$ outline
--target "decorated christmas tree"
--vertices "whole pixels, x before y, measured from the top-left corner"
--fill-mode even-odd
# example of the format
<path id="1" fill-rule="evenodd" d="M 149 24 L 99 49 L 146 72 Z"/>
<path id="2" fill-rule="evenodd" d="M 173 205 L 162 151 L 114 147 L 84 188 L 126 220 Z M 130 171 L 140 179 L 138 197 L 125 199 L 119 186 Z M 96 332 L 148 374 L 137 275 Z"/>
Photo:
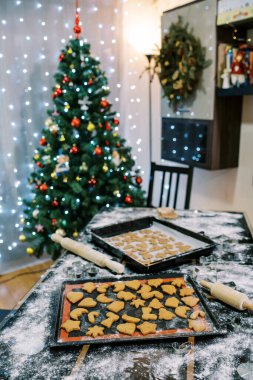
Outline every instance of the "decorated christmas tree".
<path id="1" fill-rule="evenodd" d="M 109 91 L 107 79 L 104 72 L 99 68 L 100 62 L 90 55 L 90 45 L 79 38 L 81 31 L 78 12 L 76 12 L 76 20 L 74 30 L 76 37 L 70 40 L 59 56 L 59 63 L 52 95 L 54 109 L 48 111 L 49 116 L 42 131 L 38 149 L 36 149 L 33 159 L 37 167 L 31 174 L 29 180 L 32 187 L 32 200 L 24 200 L 25 208 L 25 217 L 23 221 L 23 230 L 20 240 L 32 242 L 31 246 L 27 248 L 27 253 L 40 257 L 45 251 L 55 259 L 60 255 L 60 246 L 50 240 L 51 233 L 57 232 L 62 235 L 77 238 L 79 233 L 99 209 L 106 205 L 142 206 L 144 202 L 144 193 L 140 186 L 142 181 L 138 171 L 133 172 L 134 161 L 131 156 L 131 148 L 125 145 L 125 141 L 118 133 L 119 121 L 108 100 Z"/>

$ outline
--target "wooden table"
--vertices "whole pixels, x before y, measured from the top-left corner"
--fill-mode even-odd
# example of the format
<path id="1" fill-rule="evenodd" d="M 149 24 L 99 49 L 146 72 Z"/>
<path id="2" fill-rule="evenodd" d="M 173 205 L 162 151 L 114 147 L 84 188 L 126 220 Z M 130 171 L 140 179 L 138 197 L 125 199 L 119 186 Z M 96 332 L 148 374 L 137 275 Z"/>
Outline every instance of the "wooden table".
<path id="1" fill-rule="evenodd" d="M 216 380 L 241 379 L 237 371 L 239 365 L 253 363 L 252 335 L 253 331 L 253 316 L 247 312 L 239 312 L 213 300 L 207 300 L 209 306 L 213 312 L 228 329 L 227 336 L 191 340 L 192 349 L 185 354 L 181 354 L 176 351 L 171 341 L 143 345 L 139 344 L 88 347 L 88 346 L 60 349 L 50 349 L 48 344 L 53 320 L 53 306 L 54 298 L 62 282 L 70 278 L 66 271 L 74 262 L 82 260 L 71 254 L 64 252 L 62 256 L 46 273 L 32 290 L 25 301 L 0 325 L 0 379 L 24 380 L 29 379 L 47 380 L 72 379 L 111 380 L 136 379 L 191 379 Z M 212 278 L 217 276 L 219 281 L 226 283 L 253 298 L 253 248 L 250 230 L 242 213 L 191 211 L 179 211 L 180 217 L 172 222 L 197 232 L 201 231 L 218 243 L 217 249 L 207 258 L 203 257 L 190 263 L 183 263 L 180 267 L 180 272 L 191 274 L 198 280 L 204 277 Z M 87 242 L 90 238 L 89 232 L 91 227 L 103 226 L 118 221 L 130 220 L 137 217 L 155 215 L 155 209 L 106 209 L 95 216 L 81 237 L 82 241 Z M 98 276 L 112 275 L 107 270 L 99 269 Z M 134 273 L 127 267 L 127 274 Z M 179 266 L 172 269 L 179 272 Z"/>

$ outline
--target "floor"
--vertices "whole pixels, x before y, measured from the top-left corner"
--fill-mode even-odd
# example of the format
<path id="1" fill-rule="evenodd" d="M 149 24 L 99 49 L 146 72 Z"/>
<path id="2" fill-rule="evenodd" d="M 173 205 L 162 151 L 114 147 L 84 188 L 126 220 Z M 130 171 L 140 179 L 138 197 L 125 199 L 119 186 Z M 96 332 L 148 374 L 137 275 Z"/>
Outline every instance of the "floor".
<path id="1" fill-rule="evenodd" d="M 40 278 L 43 273 L 53 264 L 53 261 L 49 260 L 47 261 L 36 265 L 23 268 L 14 272 L 9 273 L 4 275 L 0 275 L 0 309 L 13 309 L 17 303 L 21 300 Z"/>

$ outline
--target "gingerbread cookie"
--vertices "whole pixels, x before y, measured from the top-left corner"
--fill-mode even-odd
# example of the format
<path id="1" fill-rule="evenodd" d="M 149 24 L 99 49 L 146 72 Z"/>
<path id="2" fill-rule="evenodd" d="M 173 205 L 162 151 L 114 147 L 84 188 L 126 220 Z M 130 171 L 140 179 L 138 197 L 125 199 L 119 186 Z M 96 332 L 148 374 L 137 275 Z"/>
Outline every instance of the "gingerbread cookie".
<path id="1" fill-rule="evenodd" d="M 149 303 L 149 307 L 156 309 L 159 309 L 165 306 L 156 298 L 155 298 Z"/>
<path id="2" fill-rule="evenodd" d="M 125 288 L 125 284 L 123 282 L 119 282 L 115 284 L 114 283 L 114 287 L 113 292 L 119 292 L 124 290 Z"/>
<path id="3" fill-rule="evenodd" d="M 145 305 L 145 300 L 137 299 L 133 300 L 130 304 L 131 305 L 135 307 L 135 308 L 139 308 L 141 305 L 141 307 Z"/>
<path id="4" fill-rule="evenodd" d="M 88 313 L 88 310 L 84 308 L 77 308 L 73 310 L 70 313 L 70 317 L 75 320 L 78 320 L 81 315 L 84 314 Z"/>
<path id="5" fill-rule="evenodd" d="M 142 285 L 141 289 L 136 292 L 141 294 L 143 292 L 147 293 L 147 292 L 149 293 L 152 289 L 153 288 L 149 285 L 147 284 L 143 284 L 145 285 Z"/>
<path id="6" fill-rule="evenodd" d="M 155 320 L 157 319 L 157 315 L 151 313 L 152 309 L 151 307 L 142 307 L 142 319 L 145 320 Z"/>
<path id="7" fill-rule="evenodd" d="M 180 299 L 187 305 L 191 307 L 192 307 L 196 306 L 199 301 L 200 301 L 199 298 L 192 296 L 186 296 L 188 297 L 184 297 Z"/>
<path id="8" fill-rule="evenodd" d="M 195 320 L 196 320 L 198 316 L 203 317 L 205 317 L 205 312 L 204 312 L 200 310 L 197 310 L 195 311 L 190 315 L 190 319 Z"/>
<path id="9" fill-rule="evenodd" d="M 112 312 L 108 312 L 107 311 L 106 316 L 114 321 L 118 321 L 120 317 L 116 314 Z"/>
<path id="10" fill-rule="evenodd" d="M 140 322 L 140 319 L 132 316 L 130 316 L 126 314 L 122 315 L 122 320 L 124 320 L 126 322 L 132 323 L 136 323 Z"/>
<path id="11" fill-rule="evenodd" d="M 69 333 L 73 331 L 79 331 L 80 329 L 80 321 L 67 320 L 66 322 L 61 325 L 61 328 L 65 329 L 67 333 L 68 332 Z"/>
<path id="12" fill-rule="evenodd" d="M 141 285 L 141 282 L 138 280 L 131 280 L 133 281 L 129 281 L 125 282 L 125 285 L 129 288 L 133 290 L 138 290 Z"/>
<path id="13" fill-rule="evenodd" d="M 163 283 L 163 280 L 158 278 L 159 279 L 152 279 L 148 280 L 148 283 L 149 285 L 154 287 L 157 288 Z"/>
<path id="14" fill-rule="evenodd" d="M 82 289 L 88 293 L 91 293 L 96 289 L 96 285 L 92 282 L 89 282 L 85 283 L 82 287 Z"/>
<path id="15" fill-rule="evenodd" d="M 169 311 L 164 308 L 160 308 L 159 311 L 159 319 L 162 320 L 171 320 L 177 316 L 173 313 Z"/>
<path id="16" fill-rule="evenodd" d="M 156 330 L 157 324 L 148 322 L 146 322 L 142 323 L 143 324 L 137 326 L 137 327 L 141 332 L 143 335 L 154 334 L 156 333 Z"/>
<path id="17" fill-rule="evenodd" d="M 117 298 L 125 301 L 127 301 L 132 300 L 136 298 L 136 295 L 132 294 L 134 293 L 124 291 L 120 291 L 119 293 L 118 291 Z"/>
<path id="18" fill-rule="evenodd" d="M 174 285 L 163 285 L 161 286 L 164 293 L 171 295 L 176 294 L 176 289 Z"/>
<path id="19" fill-rule="evenodd" d="M 99 312 L 95 311 L 93 311 L 88 314 L 88 319 L 90 323 L 95 323 L 95 319 L 99 316 Z"/>
<path id="20" fill-rule="evenodd" d="M 153 293 L 151 292 L 143 292 L 140 294 L 142 299 L 146 300 L 152 298 L 153 298 Z"/>
<path id="21" fill-rule="evenodd" d="M 122 301 L 115 301 L 111 303 L 107 306 L 107 309 L 115 313 L 117 313 L 122 310 L 124 309 L 125 305 L 126 304 Z"/>
<path id="22" fill-rule="evenodd" d="M 185 284 L 185 282 L 183 278 L 176 278 L 176 279 L 172 281 L 172 285 L 174 285 L 180 288 Z"/>
<path id="23" fill-rule="evenodd" d="M 82 292 L 74 292 L 72 291 L 67 293 L 66 297 L 71 303 L 75 303 L 79 301 L 84 297 Z"/>
<path id="24" fill-rule="evenodd" d="M 190 296 L 195 292 L 193 288 L 190 288 L 187 287 L 180 289 L 180 295 L 181 297 Z"/>
<path id="25" fill-rule="evenodd" d="M 111 327 L 114 322 L 112 318 L 108 318 L 106 319 L 101 321 L 101 324 L 106 327 L 108 328 L 112 328 Z"/>
<path id="26" fill-rule="evenodd" d="M 108 284 L 103 284 L 101 285 L 97 288 L 97 292 L 100 293 L 105 293 L 110 285 Z"/>
<path id="27" fill-rule="evenodd" d="M 85 307 L 89 308 L 91 307 L 95 307 L 97 304 L 97 302 L 91 298 L 89 297 L 85 298 L 77 305 L 81 307 L 82 307 L 86 308 Z"/>
<path id="28" fill-rule="evenodd" d="M 133 335 L 135 331 L 136 327 L 137 326 L 133 323 L 132 323 L 126 322 L 128 323 L 125 323 L 117 325 L 117 329 L 120 333 L 129 335 Z"/>
<path id="29" fill-rule="evenodd" d="M 151 292 L 153 297 L 154 297 L 160 300 L 163 299 L 164 295 L 160 292 L 156 290 L 157 291 L 153 291 Z"/>
<path id="30" fill-rule="evenodd" d="M 178 307 L 178 306 L 180 302 L 176 297 L 171 297 L 167 298 L 167 299 L 165 303 L 166 306 L 174 308 Z"/>
<path id="31" fill-rule="evenodd" d="M 189 328 L 194 330 L 196 332 L 201 332 L 206 330 L 206 325 L 204 320 L 189 320 Z"/>
<path id="32" fill-rule="evenodd" d="M 94 338 L 98 337 L 96 336 L 100 336 L 104 335 L 104 328 L 96 325 L 97 326 L 89 327 L 87 332 L 86 333 L 87 336 L 92 336 Z"/>
<path id="33" fill-rule="evenodd" d="M 180 306 L 175 309 L 175 314 L 182 318 L 186 319 L 187 317 L 186 313 L 189 309 L 190 311 L 190 308 L 186 306 Z"/>
<path id="34" fill-rule="evenodd" d="M 100 294 L 96 297 L 97 301 L 98 301 L 102 303 L 109 303 L 113 301 L 113 299 L 106 296 L 105 295 L 103 292 L 102 294 Z"/>

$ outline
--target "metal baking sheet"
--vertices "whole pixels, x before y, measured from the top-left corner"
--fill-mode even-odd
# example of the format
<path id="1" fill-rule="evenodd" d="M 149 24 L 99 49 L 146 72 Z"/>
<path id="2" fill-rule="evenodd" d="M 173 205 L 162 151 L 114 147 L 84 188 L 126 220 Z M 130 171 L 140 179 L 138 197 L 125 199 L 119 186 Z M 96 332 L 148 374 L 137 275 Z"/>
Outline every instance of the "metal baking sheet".
<path id="1" fill-rule="evenodd" d="M 117 323 L 124 323 L 121 317 L 118 322 L 113 323 L 112 328 L 104 328 L 104 335 L 96 338 L 90 337 L 85 335 L 89 327 L 96 325 L 103 327 L 100 322 L 106 318 L 107 308 L 107 304 L 98 303 L 95 307 L 89 309 L 89 311 L 99 311 L 99 316 L 94 324 L 88 323 L 87 314 L 83 314 L 80 318 L 81 324 L 81 330 L 72 332 L 68 334 L 61 326 L 69 317 L 69 313 L 76 307 L 67 300 L 66 295 L 69 291 L 82 291 L 81 287 L 86 282 L 91 282 L 91 278 L 73 281 L 66 281 L 62 285 L 58 295 L 58 302 L 55 309 L 55 313 L 53 317 L 54 323 L 51 336 L 50 346 L 54 347 L 71 346 L 87 344 L 106 344 L 128 342 L 148 342 L 158 340 L 181 338 L 192 336 L 201 337 L 226 334 L 226 332 L 219 324 L 207 305 L 202 295 L 199 291 L 197 284 L 193 281 L 191 277 L 178 273 L 166 273 L 159 276 L 150 275 L 134 276 L 123 276 L 119 278 L 104 278 L 96 279 L 92 282 L 99 286 L 103 284 L 111 284 L 105 295 L 117 301 L 117 293 L 114 293 L 112 286 L 118 282 L 127 281 L 137 279 L 143 284 L 147 283 L 149 279 L 159 278 L 164 280 L 162 285 L 169 284 L 177 278 L 184 279 L 184 286 L 191 287 L 195 290 L 194 295 L 200 299 L 199 303 L 187 313 L 187 318 L 194 310 L 201 310 L 205 312 L 206 330 L 198 333 L 188 328 L 188 319 L 184 319 L 177 316 L 172 320 L 168 321 L 161 320 L 149 321 L 157 324 L 157 330 L 155 334 L 143 335 L 136 329 L 134 335 L 130 336 L 117 332 L 116 327 Z M 130 305 L 131 300 L 125 303 L 125 309 L 117 313 L 120 317 L 124 314 L 128 314 L 136 317 L 141 318 L 142 310 Z M 95 299 L 99 294 L 95 289 L 91 294 L 83 293 L 88 297 Z M 164 294 L 164 299 L 160 301 L 164 303 L 170 295 Z M 136 291 L 126 288 L 126 290 L 136 294 L 140 298 Z M 165 306 L 166 310 L 174 311 L 174 309 Z M 152 312 L 158 315 L 158 311 L 153 308 Z M 161 285 L 155 289 L 162 292 Z M 152 299 L 150 299 L 145 302 L 146 307 Z M 180 298 L 178 290 L 175 297 Z M 139 323 L 145 322 L 142 319 Z"/>
<path id="2" fill-rule="evenodd" d="M 194 232 L 166 221 L 162 221 L 153 217 L 147 217 L 120 223 L 114 224 L 104 227 L 91 229 L 92 240 L 98 245 L 109 251 L 111 253 L 121 258 L 136 269 L 142 272 L 152 272 L 167 268 L 174 264 L 178 265 L 181 262 L 203 255 L 208 254 L 212 251 L 215 246 L 215 242 L 205 236 Z M 190 247 L 186 252 L 177 253 L 173 255 L 168 252 L 166 257 L 156 257 L 156 253 L 148 250 L 152 259 L 144 260 L 139 251 L 137 245 L 135 252 L 130 253 L 123 247 L 117 247 L 112 240 L 113 238 L 122 236 L 126 233 L 131 232 L 140 232 L 145 230 L 147 229 L 153 232 L 153 236 L 160 232 L 164 235 L 184 244 Z"/>

